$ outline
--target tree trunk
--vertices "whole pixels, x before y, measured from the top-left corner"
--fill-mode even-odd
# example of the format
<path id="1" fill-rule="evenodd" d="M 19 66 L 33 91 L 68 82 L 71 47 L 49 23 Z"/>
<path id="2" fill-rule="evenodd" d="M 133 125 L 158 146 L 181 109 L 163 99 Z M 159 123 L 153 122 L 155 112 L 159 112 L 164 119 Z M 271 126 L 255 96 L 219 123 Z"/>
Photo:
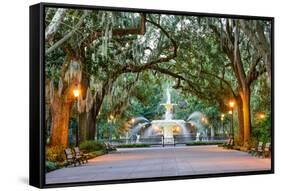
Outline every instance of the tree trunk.
<path id="1" fill-rule="evenodd" d="M 98 95 L 95 101 L 91 110 L 90 109 L 89 124 L 89 139 L 95 140 L 96 135 L 96 131 L 97 125 L 96 126 L 97 121 L 97 117 L 100 111 L 101 107 L 104 97 L 104 94 L 103 96 L 102 94 L 100 98 Z"/>
<path id="2" fill-rule="evenodd" d="M 80 142 L 82 142 L 86 140 L 95 140 L 96 123 L 96 119 L 97 117 L 95 113 L 95 106 L 93 106 L 91 110 L 88 112 L 84 112 L 80 114 L 79 115 L 79 138 Z"/>
<path id="3" fill-rule="evenodd" d="M 88 128 L 89 138 L 91 140 L 95 140 L 96 130 L 97 117 L 96 110 L 96 106 L 93 106 L 91 110 L 90 109 L 89 124 L 89 130 Z"/>
<path id="4" fill-rule="evenodd" d="M 65 102 L 64 97 L 62 96 L 55 95 L 53 99 L 53 101 L 50 107 L 52 115 L 52 123 L 51 142 L 51 146 L 60 146 L 67 147 L 68 145 L 68 131 L 70 114 L 71 102 Z"/>
<path id="5" fill-rule="evenodd" d="M 243 107 L 243 111 L 244 129 L 244 145 L 249 141 L 251 132 L 251 125 L 250 108 L 250 89 L 249 87 L 245 87 L 240 93 L 241 99 L 242 97 Z"/>
<path id="6" fill-rule="evenodd" d="M 89 139 L 89 128 L 90 130 L 89 117 L 90 119 L 89 113 L 85 112 L 79 114 L 78 120 L 79 122 L 79 141 L 82 142 Z M 86 97 L 87 89 L 89 85 L 89 79 L 87 75 L 83 75 L 82 77 L 81 88 L 81 94 L 83 99 L 87 98 Z"/>
<path id="7" fill-rule="evenodd" d="M 244 138 L 244 124 L 243 107 L 242 98 L 239 96 L 238 95 L 236 99 L 237 105 L 237 110 L 238 118 L 239 134 L 239 139 L 243 144 Z"/>
<path id="8" fill-rule="evenodd" d="M 80 62 L 76 58 L 75 60 L 74 55 L 70 55 L 68 52 L 63 63 L 60 73 L 61 79 L 60 79 L 58 87 L 56 88 L 53 87 L 50 82 L 49 93 L 49 100 L 50 104 L 49 108 L 51 113 L 51 117 L 52 121 L 51 126 L 51 135 L 50 142 L 51 146 L 59 146 L 68 147 L 68 138 L 69 122 L 71 113 L 71 109 L 72 105 L 76 98 L 73 93 L 74 88 L 76 88 L 80 78 L 77 72 L 76 76 L 71 78 L 71 83 L 64 81 L 65 75 L 68 70 L 69 63 L 73 60 L 75 62 Z M 66 51 L 72 52 L 70 49 Z"/>
<path id="9" fill-rule="evenodd" d="M 88 140 L 89 134 L 89 128 L 88 117 L 88 113 L 86 112 L 82 112 L 84 113 L 79 114 L 79 120 L 78 118 L 79 128 L 79 141 L 80 143 L 86 140 Z"/>
<path id="10" fill-rule="evenodd" d="M 117 76 L 115 76 L 110 78 L 111 80 L 106 81 L 103 85 L 103 87 L 101 91 L 100 92 L 96 92 L 95 99 L 93 103 L 93 105 L 90 111 L 90 115 L 88 119 L 89 121 L 89 139 L 95 140 L 96 135 L 96 131 L 97 125 L 96 126 L 97 121 L 97 117 L 100 111 L 104 98 L 107 93 L 111 91 L 112 85 L 115 80 L 116 80 Z"/>

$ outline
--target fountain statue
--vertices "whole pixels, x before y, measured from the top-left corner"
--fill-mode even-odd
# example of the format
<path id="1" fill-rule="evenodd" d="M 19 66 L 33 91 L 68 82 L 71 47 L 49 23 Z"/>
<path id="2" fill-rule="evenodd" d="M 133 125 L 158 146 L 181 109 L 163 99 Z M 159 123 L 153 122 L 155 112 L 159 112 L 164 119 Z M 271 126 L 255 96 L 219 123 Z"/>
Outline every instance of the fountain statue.
<path id="1" fill-rule="evenodd" d="M 171 96 L 169 88 L 167 86 L 166 91 L 167 100 L 166 103 L 162 104 L 159 104 L 164 106 L 166 110 L 165 114 L 165 118 L 163 119 L 167 120 L 171 120 L 172 118 L 172 110 L 174 105 L 175 105 L 177 104 L 172 104 L 171 101 Z"/>

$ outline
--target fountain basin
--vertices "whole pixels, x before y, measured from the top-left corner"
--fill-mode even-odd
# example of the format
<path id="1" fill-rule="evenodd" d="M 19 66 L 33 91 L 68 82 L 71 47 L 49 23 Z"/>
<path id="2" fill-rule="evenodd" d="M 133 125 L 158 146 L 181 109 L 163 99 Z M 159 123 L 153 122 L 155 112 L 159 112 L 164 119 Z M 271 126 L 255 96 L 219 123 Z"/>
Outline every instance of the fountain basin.
<path id="1" fill-rule="evenodd" d="M 164 143 L 167 144 L 173 144 L 174 142 L 174 135 L 182 134 L 186 134 L 188 133 L 186 129 L 186 122 L 183 120 L 175 120 L 169 119 L 171 120 L 154 120 L 151 122 L 152 126 L 152 128 L 156 131 L 158 131 L 158 134 L 162 134 L 164 137 Z"/>

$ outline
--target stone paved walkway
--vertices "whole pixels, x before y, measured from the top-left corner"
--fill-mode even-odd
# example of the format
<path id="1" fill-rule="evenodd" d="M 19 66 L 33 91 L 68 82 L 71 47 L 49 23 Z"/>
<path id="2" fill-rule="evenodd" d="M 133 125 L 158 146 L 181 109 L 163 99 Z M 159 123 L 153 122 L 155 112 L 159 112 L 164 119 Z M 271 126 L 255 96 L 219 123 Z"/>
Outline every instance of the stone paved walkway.
<path id="1" fill-rule="evenodd" d="M 141 148 L 119 149 L 115 152 L 92 159 L 86 164 L 76 167 L 69 167 L 56 170 L 46 174 L 46 183 L 49 184 L 55 183 L 76 182 L 86 181 L 122 179 L 171 176 L 182 175 L 205 174 L 209 173 L 236 172 L 260 170 L 269 170 L 271 166 L 270 159 L 263 159 L 251 156 L 247 153 L 233 150 L 228 150 L 215 146 L 184 146 L 180 147 L 164 147 Z"/>

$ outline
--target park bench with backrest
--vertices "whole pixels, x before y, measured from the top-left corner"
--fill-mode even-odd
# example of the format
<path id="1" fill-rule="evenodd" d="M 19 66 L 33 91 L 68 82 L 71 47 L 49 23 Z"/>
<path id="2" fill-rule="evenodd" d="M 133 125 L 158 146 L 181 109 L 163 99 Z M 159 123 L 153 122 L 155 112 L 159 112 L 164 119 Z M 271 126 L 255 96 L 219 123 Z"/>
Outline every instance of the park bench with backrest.
<path id="1" fill-rule="evenodd" d="M 80 160 L 81 159 L 74 156 L 76 155 L 73 155 L 72 150 L 70 148 L 66 148 L 64 151 L 66 156 L 66 166 L 74 164 L 72 165 L 76 166 L 76 163 L 81 164 Z"/>
<path id="2" fill-rule="evenodd" d="M 225 148 L 230 142 L 230 138 L 228 139 L 227 140 L 222 146 Z"/>
<path id="3" fill-rule="evenodd" d="M 233 148 L 234 144 L 234 142 L 233 138 L 232 138 L 228 139 L 228 141 L 223 145 L 223 149 L 224 148 L 230 149 Z"/>
<path id="4" fill-rule="evenodd" d="M 260 141 L 256 147 L 251 148 L 250 153 L 252 156 L 257 156 L 259 152 L 262 152 L 263 148 L 263 142 Z"/>
<path id="5" fill-rule="evenodd" d="M 109 143 L 105 143 L 107 153 L 108 152 L 116 150 L 116 147 L 113 145 Z"/>
<path id="6" fill-rule="evenodd" d="M 232 149 L 234 145 L 234 140 L 235 139 L 231 138 L 229 143 L 226 148 L 228 149 Z"/>
<path id="7" fill-rule="evenodd" d="M 271 143 L 267 142 L 263 148 L 258 150 L 257 152 L 257 156 L 263 156 L 261 157 L 265 158 L 270 156 L 270 149 Z"/>
<path id="8" fill-rule="evenodd" d="M 84 163 L 86 162 L 87 164 L 89 156 L 81 151 L 80 151 L 79 147 L 74 147 L 73 151 L 74 149 L 75 158 L 80 159 L 81 162 Z"/>

